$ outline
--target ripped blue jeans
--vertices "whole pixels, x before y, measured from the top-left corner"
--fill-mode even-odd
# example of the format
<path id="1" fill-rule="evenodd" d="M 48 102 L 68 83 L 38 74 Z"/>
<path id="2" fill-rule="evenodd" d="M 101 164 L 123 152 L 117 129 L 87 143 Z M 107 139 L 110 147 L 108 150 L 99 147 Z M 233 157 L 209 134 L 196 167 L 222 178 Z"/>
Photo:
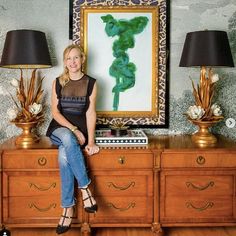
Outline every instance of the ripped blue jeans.
<path id="1" fill-rule="evenodd" d="M 82 188 L 88 185 L 92 181 L 88 177 L 86 168 L 83 154 L 81 148 L 75 135 L 68 129 L 64 127 L 61 127 L 54 130 L 51 135 L 50 138 L 53 143 L 58 146 L 59 150 L 58 158 L 60 170 L 61 184 L 61 205 L 64 209 L 75 205 L 74 188 L 75 178 L 78 184 L 79 188 Z"/>

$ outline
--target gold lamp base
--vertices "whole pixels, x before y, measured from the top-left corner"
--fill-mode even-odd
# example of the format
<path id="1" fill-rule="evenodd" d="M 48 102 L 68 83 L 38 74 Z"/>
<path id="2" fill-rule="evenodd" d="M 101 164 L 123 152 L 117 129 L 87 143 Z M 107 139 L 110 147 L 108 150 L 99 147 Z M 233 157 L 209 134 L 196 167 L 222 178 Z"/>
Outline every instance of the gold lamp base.
<path id="1" fill-rule="evenodd" d="M 17 122 L 13 122 L 16 126 L 22 129 L 23 131 L 21 135 L 17 137 L 15 142 L 17 146 L 19 146 L 23 148 L 27 148 L 31 146 L 33 144 L 39 141 L 40 139 L 33 131 L 32 129 L 36 127 L 39 121 L 33 121 L 31 122 L 27 122 L 23 123 Z"/>
<path id="2" fill-rule="evenodd" d="M 207 121 L 191 120 L 191 122 L 199 127 L 199 128 L 198 132 L 197 132 L 192 135 L 192 141 L 198 145 L 198 146 L 203 147 L 207 147 L 214 146 L 217 142 L 217 138 L 211 133 L 210 133 L 208 128 L 214 125 L 220 121 L 220 120 L 211 121 Z"/>

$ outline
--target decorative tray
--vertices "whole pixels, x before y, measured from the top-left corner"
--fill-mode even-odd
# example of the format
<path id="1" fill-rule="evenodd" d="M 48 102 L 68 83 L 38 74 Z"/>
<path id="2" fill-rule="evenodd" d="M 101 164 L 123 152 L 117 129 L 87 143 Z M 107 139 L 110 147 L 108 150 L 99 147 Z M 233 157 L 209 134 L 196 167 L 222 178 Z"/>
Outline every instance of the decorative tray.
<path id="1" fill-rule="evenodd" d="M 108 130 L 96 130 L 96 135 L 95 140 L 97 145 L 147 145 L 148 143 L 148 138 L 144 132 L 140 129 L 128 129 L 127 131 L 127 135 L 121 136 L 115 136 L 111 134 L 111 130 L 107 129 Z"/>

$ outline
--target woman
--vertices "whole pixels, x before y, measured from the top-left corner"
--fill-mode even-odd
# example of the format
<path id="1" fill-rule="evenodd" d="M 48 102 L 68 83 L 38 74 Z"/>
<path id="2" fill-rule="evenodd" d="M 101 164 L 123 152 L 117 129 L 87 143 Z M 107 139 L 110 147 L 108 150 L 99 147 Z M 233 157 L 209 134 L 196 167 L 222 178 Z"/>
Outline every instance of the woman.
<path id="1" fill-rule="evenodd" d="M 47 133 L 53 143 L 58 145 L 59 151 L 59 162 L 61 181 L 61 204 L 63 208 L 63 212 L 56 230 L 59 235 L 69 230 L 73 218 L 75 201 L 74 194 L 74 179 L 78 181 L 78 186 L 82 193 L 82 197 L 85 210 L 90 213 L 93 213 L 97 211 L 97 205 L 95 200 L 92 196 L 88 186 L 91 181 L 87 175 L 82 148 L 84 148 L 88 155 L 92 155 L 98 152 L 99 148 L 95 145 L 94 138 L 96 119 L 96 109 L 95 111 L 97 89 L 96 80 L 90 77 L 82 72 L 82 65 L 85 60 L 85 55 L 82 50 L 78 45 L 69 45 L 64 51 L 63 57 L 64 59 L 64 71 L 62 75 L 53 82 L 52 93 L 52 101 L 51 103 L 53 119 L 50 124 Z"/>

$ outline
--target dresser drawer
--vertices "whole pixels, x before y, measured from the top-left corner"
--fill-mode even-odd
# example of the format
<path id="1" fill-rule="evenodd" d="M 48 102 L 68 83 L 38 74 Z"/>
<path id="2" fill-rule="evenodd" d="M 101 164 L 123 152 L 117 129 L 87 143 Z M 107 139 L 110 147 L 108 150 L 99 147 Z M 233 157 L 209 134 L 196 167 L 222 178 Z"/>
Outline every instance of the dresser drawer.
<path id="1" fill-rule="evenodd" d="M 166 152 L 162 153 L 161 160 L 161 167 L 164 168 L 180 167 L 184 168 L 191 167 L 221 167 L 219 168 L 226 167 L 236 167 L 236 153 L 230 152 L 226 153 L 218 152 L 210 151 L 212 152 L 202 152 L 199 150 L 196 152 Z"/>
<path id="2" fill-rule="evenodd" d="M 152 168 L 153 166 L 153 155 L 150 153 L 140 153 L 120 152 L 114 152 L 110 151 L 109 153 L 105 152 L 102 152 L 91 157 L 87 158 L 89 166 L 92 169 L 109 169 L 113 168 L 117 169 L 121 169 L 130 168 L 128 169 L 137 168 L 141 168 L 143 169 L 148 168 Z"/>
<path id="3" fill-rule="evenodd" d="M 4 218 L 23 218 L 21 219 L 40 217 L 44 218 L 47 217 L 53 217 L 57 218 L 60 216 L 61 212 L 60 201 L 59 197 L 55 196 L 51 196 L 50 198 L 47 196 L 41 196 L 40 198 L 35 196 L 31 196 L 33 197 L 15 197 L 3 198 L 5 206 L 6 208 L 6 206 L 9 208 L 5 212 Z"/>
<path id="4" fill-rule="evenodd" d="M 97 197 L 96 200 L 98 204 L 99 209 L 97 213 L 89 215 L 91 223 L 115 223 L 119 222 L 120 223 L 152 223 L 153 218 L 152 216 L 153 202 L 152 198 L 138 197 L 109 197 L 103 196 L 105 197 Z"/>
<path id="5" fill-rule="evenodd" d="M 93 173 L 93 182 L 95 186 L 94 190 L 95 196 L 119 196 L 123 197 L 128 196 L 153 196 L 153 173 L 150 171 L 95 171 Z"/>
<path id="6" fill-rule="evenodd" d="M 57 150 L 26 150 L 22 151 L 22 153 L 19 151 L 14 151 L 4 152 L 3 159 L 3 168 L 6 169 L 43 169 L 54 168 L 58 168 L 58 155 Z"/>
<path id="7" fill-rule="evenodd" d="M 233 194 L 234 179 L 234 175 L 223 175 L 223 173 L 219 173 L 218 175 L 213 175 L 211 171 L 210 173 L 204 172 L 196 172 L 191 174 L 188 172 L 183 171 L 181 175 L 171 173 L 171 175 L 162 175 L 162 183 L 165 183 L 164 191 L 166 196 L 187 195 L 187 196 L 192 195 L 198 196 L 205 195 L 212 195 L 217 196 L 221 195 L 228 196 L 232 196 Z"/>
<path id="8" fill-rule="evenodd" d="M 24 223 L 30 226 L 30 224 L 39 224 L 44 222 L 44 225 L 47 224 L 53 223 L 53 226 L 57 224 L 61 214 L 62 210 L 60 201 L 59 196 L 55 195 L 50 197 L 46 196 L 36 197 L 35 196 L 29 197 L 15 197 L 3 198 L 3 202 L 4 206 L 3 216 L 4 222 L 11 223 Z M 74 216 L 73 223 L 77 223 L 81 222 L 82 216 L 82 211 L 78 208 L 80 208 L 80 201 L 76 204 L 77 209 Z"/>
<path id="9" fill-rule="evenodd" d="M 59 173 L 57 172 L 46 172 L 40 173 L 19 172 L 14 172 L 10 171 L 8 172 L 4 172 L 3 175 L 4 188 L 3 189 L 3 196 L 11 196 L 9 197 L 18 196 L 51 196 L 53 195 L 60 196 L 60 180 Z"/>
<path id="10" fill-rule="evenodd" d="M 180 221 L 184 222 L 187 218 L 189 222 L 200 222 L 209 221 L 211 218 L 213 223 L 221 218 L 228 219 L 233 219 L 233 202 L 232 197 L 220 197 L 222 198 L 212 197 L 190 197 L 185 197 L 176 197 L 166 198 L 165 203 L 162 207 L 161 214 L 161 220 L 166 221 L 169 217 L 169 220 Z"/>

